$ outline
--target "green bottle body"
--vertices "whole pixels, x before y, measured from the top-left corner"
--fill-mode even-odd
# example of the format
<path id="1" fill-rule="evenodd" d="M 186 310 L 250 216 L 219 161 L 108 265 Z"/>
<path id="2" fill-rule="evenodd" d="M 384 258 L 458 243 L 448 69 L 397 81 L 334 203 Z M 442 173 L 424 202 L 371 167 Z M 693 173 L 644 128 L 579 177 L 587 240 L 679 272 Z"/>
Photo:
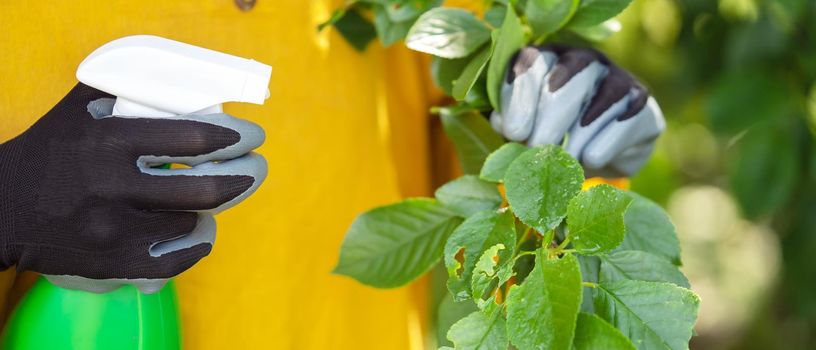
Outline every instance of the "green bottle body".
<path id="1" fill-rule="evenodd" d="M 61 288 L 40 277 L 11 315 L 0 339 L 0 348 L 8 350 L 70 349 L 89 350 L 115 349 L 130 350 L 176 350 L 181 348 L 180 328 L 176 292 L 172 281 L 155 294 L 145 294 L 132 286 L 125 286 L 111 292 L 100 294 Z"/>

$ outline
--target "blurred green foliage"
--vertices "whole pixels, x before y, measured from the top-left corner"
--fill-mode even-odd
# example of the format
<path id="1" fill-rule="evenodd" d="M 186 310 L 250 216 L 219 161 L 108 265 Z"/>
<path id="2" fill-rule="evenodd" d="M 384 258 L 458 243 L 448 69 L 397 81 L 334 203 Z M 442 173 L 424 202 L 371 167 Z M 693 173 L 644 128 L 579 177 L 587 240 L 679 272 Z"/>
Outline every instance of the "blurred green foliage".
<path id="1" fill-rule="evenodd" d="M 783 264 L 775 289 L 766 305 L 757 305 L 753 319 L 737 339 L 724 340 L 718 334 L 702 334 L 693 341 L 692 348 L 721 349 L 816 349 L 816 245 L 816 48 L 816 0 L 637 0 L 619 17 L 624 29 L 601 44 L 601 48 L 614 60 L 634 73 L 649 86 L 664 110 L 669 126 L 652 160 L 633 181 L 633 189 L 664 204 L 675 189 L 689 185 L 714 185 L 729 191 L 739 204 L 743 216 L 757 223 L 771 227 L 779 237 Z"/>

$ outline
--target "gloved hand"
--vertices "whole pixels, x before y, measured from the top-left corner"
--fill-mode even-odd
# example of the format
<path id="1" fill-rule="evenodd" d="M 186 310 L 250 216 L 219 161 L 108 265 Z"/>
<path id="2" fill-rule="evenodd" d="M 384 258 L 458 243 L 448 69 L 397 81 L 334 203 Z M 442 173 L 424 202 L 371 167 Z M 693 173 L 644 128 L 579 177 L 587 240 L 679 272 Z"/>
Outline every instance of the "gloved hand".
<path id="1" fill-rule="evenodd" d="M 110 116 L 114 100 L 112 96 L 79 83 L 65 98 L 24 133 L 0 146 L 0 269 L 16 264 L 18 270 L 30 270 L 49 275 L 51 280 L 68 287 L 105 292 L 127 282 L 170 278 L 188 269 L 211 251 L 215 227 L 212 215 L 236 204 L 255 191 L 266 176 L 266 163 L 262 157 L 249 152 L 264 142 L 264 131 L 257 125 L 222 114 L 156 119 Z M 151 167 L 163 163 L 183 163 L 192 167 L 179 169 L 159 169 Z"/>
<path id="2" fill-rule="evenodd" d="M 591 49 L 550 46 L 546 47 L 527 47 L 521 50 L 509 66 L 501 91 L 501 112 L 494 112 L 491 116 L 491 123 L 496 130 L 512 141 L 525 142 L 532 146 L 544 144 L 561 144 L 566 137 L 565 149 L 583 164 L 586 176 L 625 177 L 635 174 L 646 161 L 653 150 L 655 141 L 665 127 L 665 121 L 658 105 L 645 88 L 627 72 L 610 62 L 603 54 Z"/>

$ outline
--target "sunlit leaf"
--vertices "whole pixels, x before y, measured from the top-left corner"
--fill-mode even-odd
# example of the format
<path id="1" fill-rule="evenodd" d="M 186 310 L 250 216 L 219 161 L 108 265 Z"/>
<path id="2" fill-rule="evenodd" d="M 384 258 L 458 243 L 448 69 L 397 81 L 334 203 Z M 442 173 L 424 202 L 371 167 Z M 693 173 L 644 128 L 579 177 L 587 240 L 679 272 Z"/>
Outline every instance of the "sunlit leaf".
<path id="1" fill-rule="evenodd" d="M 506 197 L 511 207 L 521 221 L 541 232 L 546 232 L 556 227 L 566 216 L 569 201 L 580 192 L 583 181 L 583 170 L 579 163 L 559 146 L 547 145 L 547 146 L 531 148 L 520 155 L 511 163 L 505 175 Z"/>
<path id="2" fill-rule="evenodd" d="M 441 258 L 445 241 L 461 221 L 455 214 L 431 199 L 409 199 L 402 202 L 374 209 L 358 216 L 349 229 L 341 247 L 339 261 L 333 272 L 354 278 L 362 283 L 380 288 L 398 287 L 412 281 L 430 269 Z"/>
<path id="3" fill-rule="evenodd" d="M 465 57 L 480 47 L 490 39 L 490 31 L 486 24 L 469 12 L 461 9 L 451 8 L 435 8 L 421 15 L 414 25 L 410 29 L 406 38 L 406 46 L 411 49 L 449 59 Z"/>
<path id="4" fill-rule="evenodd" d="M 633 0 L 582 0 L 579 7 L 569 23 L 570 27 L 587 27 L 599 24 L 617 15 L 625 9 Z"/>
<path id="5" fill-rule="evenodd" d="M 595 186 L 573 198 L 570 202 L 567 211 L 569 232 L 568 236 L 576 250 L 581 254 L 590 255 L 600 254 L 614 249 L 623 242 L 625 229 L 624 224 L 624 214 L 633 199 L 624 192 L 604 183 L 603 185 Z"/>

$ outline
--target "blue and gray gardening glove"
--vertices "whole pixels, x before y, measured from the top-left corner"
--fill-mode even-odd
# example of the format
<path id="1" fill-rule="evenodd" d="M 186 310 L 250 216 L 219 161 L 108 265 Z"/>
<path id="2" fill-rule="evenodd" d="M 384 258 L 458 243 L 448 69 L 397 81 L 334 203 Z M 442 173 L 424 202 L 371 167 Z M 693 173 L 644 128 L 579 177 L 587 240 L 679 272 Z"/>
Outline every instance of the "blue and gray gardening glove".
<path id="1" fill-rule="evenodd" d="M 491 116 L 491 125 L 509 140 L 526 143 L 532 146 L 546 144 L 564 144 L 566 150 L 581 162 L 588 177 L 599 176 L 610 178 L 630 176 L 637 172 L 648 159 L 654 148 L 655 141 L 665 127 L 665 121 L 657 103 L 634 77 L 608 60 L 603 54 L 591 49 L 556 46 L 528 47 L 521 50 L 511 63 L 502 86 L 500 111 L 495 111 Z"/>
<path id="2" fill-rule="evenodd" d="M 258 125 L 223 114 L 185 116 L 157 119 L 110 116 L 114 100 L 112 96 L 79 83 L 65 98 L 24 133 L 0 146 L 0 269 L 16 265 L 18 270 L 30 270 L 46 274 L 50 281 L 65 287 L 102 292 L 132 283 L 147 293 L 157 291 L 167 279 L 187 270 L 211 251 L 215 236 L 215 223 L 213 215 L 238 203 L 256 190 L 266 176 L 266 161 L 252 151 L 264 142 L 264 132 Z M 154 167 L 163 163 L 181 163 L 190 167 L 175 169 L 162 169 Z"/>

